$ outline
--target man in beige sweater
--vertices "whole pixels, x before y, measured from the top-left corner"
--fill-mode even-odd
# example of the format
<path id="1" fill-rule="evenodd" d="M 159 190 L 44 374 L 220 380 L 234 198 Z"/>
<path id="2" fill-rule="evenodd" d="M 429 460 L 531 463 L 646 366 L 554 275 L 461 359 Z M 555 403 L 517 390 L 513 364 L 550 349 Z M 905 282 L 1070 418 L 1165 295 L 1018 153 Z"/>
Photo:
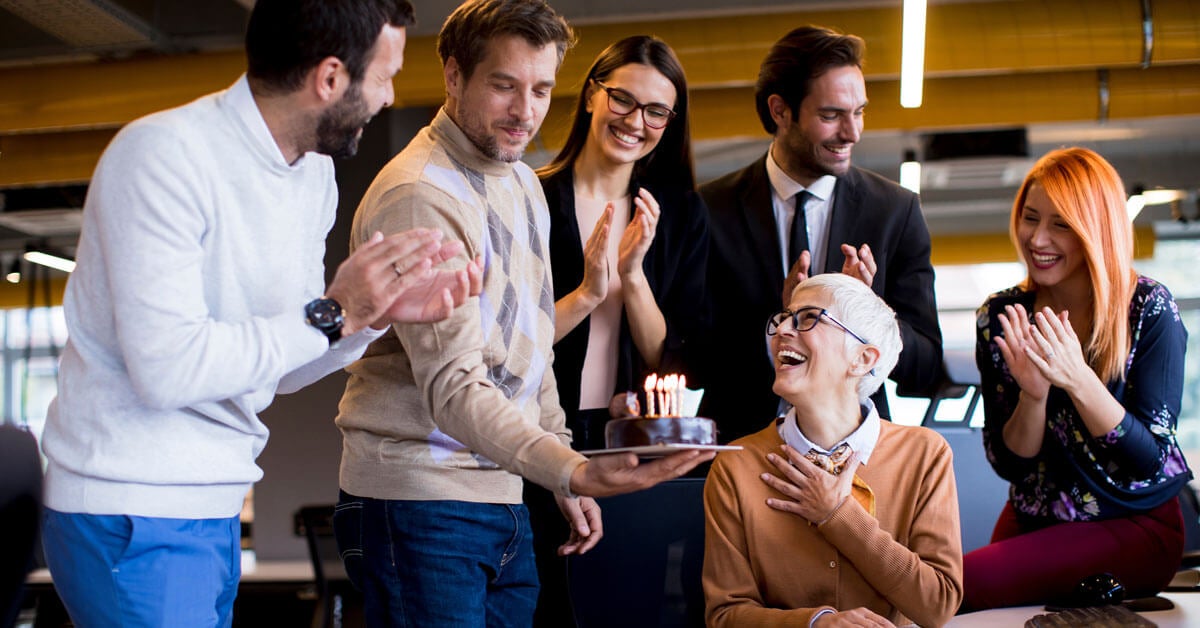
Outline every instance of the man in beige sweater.
<path id="1" fill-rule="evenodd" d="M 773 316 L 767 324 L 776 371 L 774 391 L 794 406 L 792 411 L 758 433 L 733 441 L 745 449 L 720 454 L 713 463 L 705 488 L 706 540 L 703 579 L 709 627 L 779 626 L 821 628 L 841 626 L 944 625 L 954 615 L 962 599 L 962 558 L 957 498 L 950 447 L 935 431 L 882 421 L 869 398 L 896 363 L 902 345 L 894 312 L 862 282 L 845 274 L 829 273 L 810 278 L 798 285 L 786 310 Z"/>
<path id="2" fill-rule="evenodd" d="M 335 528 L 350 577 L 364 593 L 368 623 L 373 626 L 525 626 L 531 623 L 538 587 L 527 513 L 522 501 L 522 476 L 555 492 L 573 533 L 559 553 L 583 553 L 600 540 L 600 513 L 592 497 L 637 490 L 684 473 L 712 455 L 689 452 L 641 465 L 634 456 L 600 456 L 590 461 L 571 449 L 551 367 L 554 307 L 547 244 L 549 216 L 543 192 L 532 170 L 518 160 L 545 117 L 561 58 L 575 38 L 566 22 L 541 0 L 471 0 L 454 11 L 439 34 L 438 50 L 443 62 L 448 99 L 431 124 L 382 170 L 364 197 L 354 221 L 352 244 L 358 247 L 376 230 L 386 234 L 416 227 L 438 228 L 465 243 L 466 251 L 451 266 L 477 259 L 485 269 L 483 292 L 440 323 L 396 325 L 348 369 L 351 374 L 336 422 L 345 436 Z"/>

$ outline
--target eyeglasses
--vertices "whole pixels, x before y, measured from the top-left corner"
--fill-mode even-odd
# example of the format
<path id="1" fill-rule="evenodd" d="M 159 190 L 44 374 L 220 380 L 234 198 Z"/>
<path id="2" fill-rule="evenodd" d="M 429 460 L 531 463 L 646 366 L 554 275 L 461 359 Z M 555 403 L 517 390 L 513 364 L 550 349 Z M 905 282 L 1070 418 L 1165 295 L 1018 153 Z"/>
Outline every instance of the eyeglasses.
<path id="1" fill-rule="evenodd" d="M 799 332 L 806 332 L 812 330 L 820 321 L 823 316 L 856 340 L 865 345 L 871 344 L 828 313 L 827 309 L 814 306 L 808 306 L 795 311 L 785 310 L 771 316 L 768 320 L 765 333 L 769 336 L 775 336 L 784 322 L 790 319 L 794 329 Z M 872 376 L 876 371 L 872 368 L 870 372 Z"/>
<path id="2" fill-rule="evenodd" d="M 596 79 L 592 79 L 594 83 L 603 89 L 607 95 L 609 109 L 612 113 L 622 116 L 626 116 L 641 108 L 644 123 L 648 128 L 661 129 L 666 127 L 676 114 L 671 108 L 665 105 L 656 103 L 642 104 L 628 91 L 618 88 L 608 86 Z"/>
<path id="3" fill-rule="evenodd" d="M 811 306 L 802 308 L 796 311 L 784 310 L 770 317 L 767 323 L 766 332 L 768 336 L 775 336 L 785 321 L 790 318 L 794 329 L 799 332 L 806 332 L 812 330 L 819 322 L 823 316 L 839 327 L 852 337 L 863 344 L 870 344 L 831 315 L 823 308 Z"/>

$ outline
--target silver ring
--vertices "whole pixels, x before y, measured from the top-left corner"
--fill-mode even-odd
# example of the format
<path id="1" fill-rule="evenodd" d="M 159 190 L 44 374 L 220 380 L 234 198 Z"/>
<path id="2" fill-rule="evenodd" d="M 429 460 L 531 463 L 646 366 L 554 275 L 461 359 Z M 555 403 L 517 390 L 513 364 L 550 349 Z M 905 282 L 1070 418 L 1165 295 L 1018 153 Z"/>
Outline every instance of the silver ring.
<path id="1" fill-rule="evenodd" d="M 1047 360 L 1053 359 L 1055 356 L 1054 352 L 1050 350 L 1045 351 L 1045 356 Z"/>
<path id="2" fill-rule="evenodd" d="M 397 277 L 402 277 L 403 275 L 402 271 L 398 267 L 397 263 L 393 263 L 392 267 Z"/>

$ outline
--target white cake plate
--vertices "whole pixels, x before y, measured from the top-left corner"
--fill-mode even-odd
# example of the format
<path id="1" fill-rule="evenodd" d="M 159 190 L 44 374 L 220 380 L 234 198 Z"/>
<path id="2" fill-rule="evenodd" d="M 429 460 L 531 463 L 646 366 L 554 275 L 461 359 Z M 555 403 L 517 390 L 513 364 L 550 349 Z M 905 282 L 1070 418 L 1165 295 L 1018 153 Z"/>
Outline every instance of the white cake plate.
<path id="1" fill-rule="evenodd" d="M 674 444 L 664 444 L 662 445 L 655 445 L 598 449 L 581 451 L 580 453 L 586 456 L 625 453 L 633 453 L 641 457 L 661 457 L 687 450 L 714 451 L 730 451 L 741 450 L 743 446 L 731 445 Z"/>

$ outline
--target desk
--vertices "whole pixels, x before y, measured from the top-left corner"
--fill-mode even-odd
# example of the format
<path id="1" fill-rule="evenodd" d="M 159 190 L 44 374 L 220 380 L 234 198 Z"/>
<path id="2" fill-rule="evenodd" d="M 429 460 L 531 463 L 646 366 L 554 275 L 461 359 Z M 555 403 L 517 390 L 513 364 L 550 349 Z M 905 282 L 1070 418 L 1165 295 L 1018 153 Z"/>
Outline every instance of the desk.
<path id="1" fill-rule="evenodd" d="M 947 628 L 1011 628 L 1023 626 L 1024 622 L 1036 615 L 1046 613 L 1043 606 L 1029 606 L 987 610 L 956 616 L 947 624 Z M 1167 592 L 1159 595 L 1170 600 L 1175 604 L 1175 609 L 1141 613 L 1146 619 L 1156 623 L 1160 628 L 1193 628 L 1200 625 L 1200 593 L 1192 592 Z"/>
<path id="2" fill-rule="evenodd" d="M 257 561 L 244 563 L 234 610 L 233 628 L 247 628 L 267 625 L 308 626 L 312 620 L 315 597 L 312 561 L 304 560 Z M 54 589 L 51 574 L 47 569 L 38 569 L 27 575 L 25 608 L 31 609 L 37 628 L 59 628 L 71 625 Z"/>
<path id="3" fill-rule="evenodd" d="M 305 560 L 258 561 L 253 564 L 244 564 L 241 577 L 241 583 L 314 583 L 314 574 L 311 561 Z M 27 585 L 52 585 L 53 581 L 48 569 L 43 568 L 32 571 L 26 579 Z"/>

